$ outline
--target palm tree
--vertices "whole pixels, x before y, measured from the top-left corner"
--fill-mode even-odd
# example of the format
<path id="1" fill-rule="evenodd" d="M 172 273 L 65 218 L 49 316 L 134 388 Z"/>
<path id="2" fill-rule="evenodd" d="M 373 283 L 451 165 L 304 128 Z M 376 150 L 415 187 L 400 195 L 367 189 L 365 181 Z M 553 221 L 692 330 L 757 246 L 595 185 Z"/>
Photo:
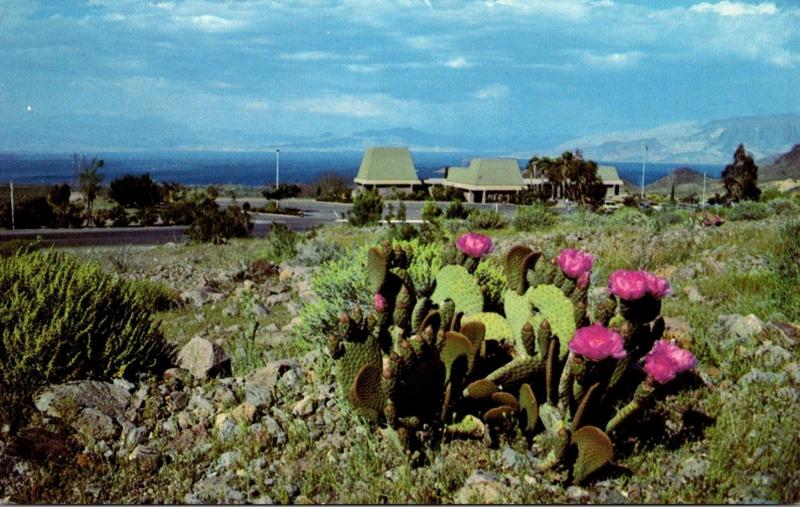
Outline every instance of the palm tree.
<path id="1" fill-rule="evenodd" d="M 78 174 L 79 186 L 86 200 L 86 204 L 87 222 L 90 226 L 94 225 L 93 208 L 93 204 L 101 188 L 100 184 L 103 179 L 103 175 L 98 172 L 104 165 L 104 161 L 94 158 L 87 163 L 85 157 L 74 154 L 73 158 L 74 162 L 75 170 Z"/>

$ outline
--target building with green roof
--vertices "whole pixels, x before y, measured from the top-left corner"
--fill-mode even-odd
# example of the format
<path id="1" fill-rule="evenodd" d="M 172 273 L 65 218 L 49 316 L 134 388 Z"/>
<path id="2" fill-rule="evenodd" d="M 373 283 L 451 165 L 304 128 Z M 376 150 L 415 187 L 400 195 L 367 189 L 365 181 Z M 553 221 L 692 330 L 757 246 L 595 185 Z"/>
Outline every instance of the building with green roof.
<path id="1" fill-rule="evenodd" d="M 602 180 L 603 184 L 606 188 L 605 200 L 610 201 L 622 200 L 625 193 L 624 188 L 624 183 L 620 177 L 616 166 L 599 165 L 597 169 L 597 176 Z"/>
<path id="2" fill-rule="evenodd" d="M 415 187 L 421 186 L 422 182 L 417 175 L 416 169 L 409 149 L 404 147 L 371 147 L 366 150 L 354 182 L 361 190 L 370 189 L 392 189 L 413 191 Z"/>
<path id="3" fill-rule="evenodd" d="M 442 184 L 448 186 L 465 190 L 467 202 L 486 202 L 492 196 L 499 198 L 521 191 L 525 186 L 517 159 L 499 159 L 477 158 L 472 159 L 468 167 L 450 167 L 447 172 Z"/>

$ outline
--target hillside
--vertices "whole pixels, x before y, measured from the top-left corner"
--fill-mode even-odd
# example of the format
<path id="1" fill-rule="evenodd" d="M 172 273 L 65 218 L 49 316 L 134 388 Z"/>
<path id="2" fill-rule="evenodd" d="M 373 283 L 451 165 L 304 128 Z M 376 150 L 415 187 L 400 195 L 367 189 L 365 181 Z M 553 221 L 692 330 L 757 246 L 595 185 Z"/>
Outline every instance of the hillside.
<path id="1" fill-rule="evenodd" d="M 796 144 L 790 151 L 779 156 L 775 160 L 773 164 L 763 166 L 759 168 L 759 181 L 763 182 L 787 179 L 800 179 L 800 144 Z"/>
<path id="2" fill-rule="evenodd" d="M 691 195 L 701 195 L 703 187 L 703 173 L 688 167 L 683 167 L 673 170 L 672 173 L 657 180 L 644 187 L 647 193 L 669 194 L 674 181 L 676 197 L 681 197 Z M 718 179 L 707 177 L 706 182 L 706 190 L 708 196 L 721 189 L 721 183 Z"/>

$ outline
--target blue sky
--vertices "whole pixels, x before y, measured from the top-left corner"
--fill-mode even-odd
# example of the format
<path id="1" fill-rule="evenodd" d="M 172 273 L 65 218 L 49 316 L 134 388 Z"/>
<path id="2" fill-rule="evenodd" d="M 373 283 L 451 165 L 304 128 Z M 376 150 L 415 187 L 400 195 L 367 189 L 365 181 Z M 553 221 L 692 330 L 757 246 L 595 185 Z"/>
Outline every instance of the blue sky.
<path id="1" fill-rule="evenodd" d="M 160 118 L 209 133 L 216 129 L 308 135 L 400 127 L 447 134 L 486 132 L 492 135 L 571 136 L 650 127 L 672 122 L 800 111 L 800 6 L 789 2 L 569 0 L 409 0 L 389 2 L 366 0 L 258 0 L 224 1 L 66 0 L 60 1 L 0 0 L 0 117 L 19 122 L 33 113 L 41 117 L 70 114 Z"/>

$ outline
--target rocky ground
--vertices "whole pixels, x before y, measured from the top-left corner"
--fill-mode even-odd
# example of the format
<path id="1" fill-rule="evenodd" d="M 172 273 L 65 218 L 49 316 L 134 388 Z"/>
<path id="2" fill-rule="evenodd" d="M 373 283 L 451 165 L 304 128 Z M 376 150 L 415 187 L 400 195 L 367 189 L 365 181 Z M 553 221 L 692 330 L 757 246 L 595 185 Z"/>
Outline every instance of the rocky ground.
<path id="1" fill-rule="evenodd" d="M 177 345 L 176 365 L 159 376 L 110 382 L 84 381 L 48 386 L 35 399 L 37 413 L 28 426 L 12 436 L 6 427 L 0 435 L 0 496 L 5 502 L 122 503 L 422 503 L 625 503 L 762 502 L 799 494 L 800 476 L 770 467 L 778 461 L 770 435 L 790 427 L 754 434 L 750 453 L 726 455 L 719 447 L 741 421 L 727 419 L 759 410 L 746 405 L 763 396 L 773 405 L 796 411 L 800 401 L 800 326 L 746 314 L 727 314 L 706 286 L 709 277 L 733 271 L 765 271 L 766 256 L 733 250 L 736 245 L 717 240 L 712 247 L 705 236 L 727 232 L 701 230 L 692 233 L 670 229 L 645 245 L 632 241 L 628 257 L 646 256 L 689 242 L 697 251 L 678 262 L 660 263 L 661 274 L 670 276 L 677 293 L 667 315 L 670 336 L 698 349 L 697 334 L 718 341 L 713 353 L 723 355 L 715 362 L 702 364 L 683 392 L 674 392 L 643 415 L 641 423 L 620 442 L 614 464 L 584 487 L 565 485 L 563 471 L 536 472 L 539 450 L 522 439 L 490 438 L 456 439 L 429 450 L 422 466 L 412 466 L 377 428 L 366 426 L 351 412 L 338 394 L 326 350 L 307 344 L 293 332 L 301 305 L 315 297 L 311 289 L 312 267 L 243 262 L 243 257 L 178 245 L 130 251 L 89 251 L 125 277 L 158 281 L 180 293 L 183 306 L 162 314 L 164 334 Z M 723 487 L 720 472 L 730 459 L 751 460 L 755 472 Z M 600 235 L 578 231 L 557 240 L 595 251 L 611 248 Z M 700 334 L 693 314 L 672 310 L 685 305 L 705 306 L 713 323 Z M 529 245 L 554 238 L 528 237 Z M 743 410 L 726 413 L 724 408 L 739 404 Z M 497 244 L 501 250 L 517 239 L 506 239 Z"/>

